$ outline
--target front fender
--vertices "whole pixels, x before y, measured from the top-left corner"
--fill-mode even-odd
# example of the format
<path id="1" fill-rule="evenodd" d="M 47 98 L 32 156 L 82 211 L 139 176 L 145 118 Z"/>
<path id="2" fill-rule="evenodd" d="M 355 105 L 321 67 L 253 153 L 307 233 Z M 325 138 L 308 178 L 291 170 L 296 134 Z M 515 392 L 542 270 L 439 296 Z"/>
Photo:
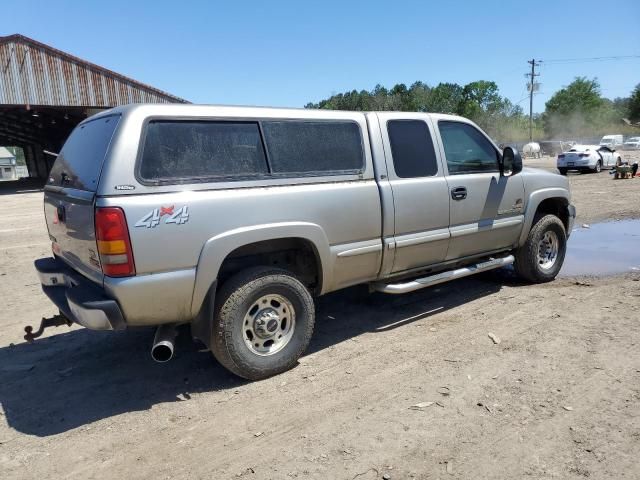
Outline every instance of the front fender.
<path id="1" fill-rule="evenodd" d="M 527 200 L 524 218 L 523 228 L 519 239 L 518 246 L 522 246 L 526 241 L 529 232 L 532 226 L 536 212 L 540 204 L 545 200 L 552 198 L 564 198 L 570 205 L 570 192 L 564 188 L 556 187 L 551 188 L 539 189 L 530 194 Z"/>
<path id="2" fill-rule="evenodd" d="M 332 268 L 332 258 L 330 253 L 329 242 L 323 229 L 317 224 L 302 222 L 284 222 L 242 227 L 222 233 L 211 238 L 205 243 L 199 256 L 191 308 L 193 316 L 197 315 L 211 286 L 216 280 L 221 266 L 226 257 L 237 248 L 260 241 L 288 238 L 300 238 L 311 242 L 316 250 L 322 274 L 322 286 L 329 285 Z"/>

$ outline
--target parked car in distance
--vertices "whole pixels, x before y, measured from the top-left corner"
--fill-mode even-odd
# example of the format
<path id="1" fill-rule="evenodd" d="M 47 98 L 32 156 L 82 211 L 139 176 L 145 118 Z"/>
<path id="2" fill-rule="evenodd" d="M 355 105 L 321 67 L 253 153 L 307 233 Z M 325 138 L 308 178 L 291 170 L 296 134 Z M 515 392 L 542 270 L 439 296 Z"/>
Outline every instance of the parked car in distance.
<path id="1" fill-rule="evenodd" d="M 555 156 L 559 154 L 569 150 L 576 142 L 560 141 L 543 141 L 538 143 L 541 147 L 542 155 L 547 156 Z"/>
<path id="2" fill-rule="evenodd" d="M 569 170 L 576 170 L 582 172 L 589 172 L 599 173 L 604 168 L 614 168 L 617 162 L 622 157 L 615 150 L 607 146 L 585 145 L 574 145 L 570 150 L 558 155 L 557 160 L 557 168 L 562 175 L 566 175 Z"/>
<path id="3" fill-rule="evenodd" d="M 639 150 L 640 148 L 640 136 L 634 136 L 636 137 L 631 137 L 626 140 L 623 145 L 623 149 L 626 150 Z"/>
<path id="4" fill-rule="evenodd" d="M 154 360 L 166 361 L 172 358 L 177 325 L 189 325 L 193 337 L 201 341 L 227 369 L 246 379 L 261 379 L 292 368 L 309 344 L 315 321 L 315 297 L 361 283 L 381 293 L 401 294 L 510 264 L 524 281 L 536 283 L 552 281 L 561 269 L 575 217 L 567 178 L 547 171 L 524 168 L 517 150 L 507 146 L 502 152 L 476 124 L 459 116 L 404 112 L 364 112 L 185 105 L 141 105 L 114 108 L 91 117 L 77 125 L 57 158 L 44 191 L 44 211 L 53 254 L 34 263 L 44 291 L 67 320 L 95 330 L 120 330 L 139 326 L 158 327 L 151 350 Z"/>
<path id="5" fill-rule="evenodd" d="M 620 148 L 623 144 L 623 135 L 619 134 L 613 134 L 611 135 L 606 135 L 602 137 L 599 144 L 602 146 L 606 146 L 612 149 Z"/>

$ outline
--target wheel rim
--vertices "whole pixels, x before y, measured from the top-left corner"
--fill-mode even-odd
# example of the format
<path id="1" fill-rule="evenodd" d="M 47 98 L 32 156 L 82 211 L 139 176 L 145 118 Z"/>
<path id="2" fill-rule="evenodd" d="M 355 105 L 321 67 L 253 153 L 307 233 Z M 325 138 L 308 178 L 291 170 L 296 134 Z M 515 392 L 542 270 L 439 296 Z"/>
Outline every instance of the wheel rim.
<path id="1" fill-rule="evenodd" d="M 558 258 L 559 248 L 559 242 L 558 235 L 552 231 L 546 231 L 542 237 L 538 244 L 538 253 L 537 258 L 539 267 L 544 270 L 548 270 L 554 267 Z"/>
<path id="2" fill-rule="evenodd" d="M 250 351 L 258 355 L 265 356 L 272 355 L 283 349 L 291 340 L 295 327 L 295 311 L 290 301 L 281 295 L 275 294 L 269 294 L 261 297 L 255 301 L 247 311 L 243 320 L 243 336 L 245 344 Z"/>
<path id="3" fill-rule="evenodd" d="M 598 174 L 601 170 L 601 165 L 599 161 L 596 165 L 596 172 L 598 172 Z"/>

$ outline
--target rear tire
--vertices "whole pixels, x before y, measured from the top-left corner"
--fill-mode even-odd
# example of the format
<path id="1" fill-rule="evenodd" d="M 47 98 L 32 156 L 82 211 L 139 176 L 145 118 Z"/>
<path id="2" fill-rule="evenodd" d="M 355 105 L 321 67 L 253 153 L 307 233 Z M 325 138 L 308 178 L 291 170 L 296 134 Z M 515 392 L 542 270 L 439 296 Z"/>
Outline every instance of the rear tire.
<path id="1" fill-rule="evenodd" d="M 249 380 L 260 380 L 291 369 L 308 346 L 314 328 L 315 314 L 313 298 L 305 286 L 288 271 L 270 267 L 255 267 L 240 272 L 226 281 L 217 295 L 212 328 L 211 347 L 213 354 L 220 363 L 233 373 Z"/>
<path id="2" fill-rule="evenodd" d="M 554 280 L 562 266 L 566 251 L 566 232 L 562 221 L 554 215 L 544 215 L 536 219 L 527 237 L 525 244 L 516 251 L 514 268 L 519 277 L 531 283 L 542 283 Z"/>
<path id="3" fill-rule="evenodd" d="M 566 168 L 558 168 L 560 174 L 564 176 L 566 176 L 568 171 L 568 169 Z"/>
<path id="4" fill-rule="evenodd" d="M 595 167 L 593 171 L 595 173 L 600 173 L 602 169 L 602 164 L 600 160 L 598 160 Z"/>

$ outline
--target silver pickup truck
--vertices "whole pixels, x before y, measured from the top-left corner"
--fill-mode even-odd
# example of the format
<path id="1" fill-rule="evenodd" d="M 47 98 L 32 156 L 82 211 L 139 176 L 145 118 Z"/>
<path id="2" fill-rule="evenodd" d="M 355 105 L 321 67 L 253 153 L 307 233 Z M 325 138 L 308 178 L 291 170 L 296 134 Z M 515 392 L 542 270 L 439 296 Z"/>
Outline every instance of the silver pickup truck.
<path id="1" fill-rule="evenodd" d="M 54 256 L 35 261 L 43 289 L 60 310 L 62 319 L 96 330 L 117 330 L 140 326 L 158 326 L 151 353 L 158 362 L 172 358 L 176 326 L 190 323 L 192 335 L 211 349 L 218 361 L 237 375 L 250 379 L 264 378 L 292 368 L 307 347 L 314 327 L 314 297 L 357 284 L 368 284 L 372 291 L 399 294 L 511 264 L 519 276 L 533 283 L 553 280 L 561 267 L 575 214 L 566 177 L 525 167 L 517 151 L 508 147 L 501 151 L 485 133 L 469 120 L 451 115 L 397 112 L 359 112 L 182 105 L 133 105 L 103 112 L 82 122 L 69 137 L 53 167 L 44 192 L 44 207 Z"/>

